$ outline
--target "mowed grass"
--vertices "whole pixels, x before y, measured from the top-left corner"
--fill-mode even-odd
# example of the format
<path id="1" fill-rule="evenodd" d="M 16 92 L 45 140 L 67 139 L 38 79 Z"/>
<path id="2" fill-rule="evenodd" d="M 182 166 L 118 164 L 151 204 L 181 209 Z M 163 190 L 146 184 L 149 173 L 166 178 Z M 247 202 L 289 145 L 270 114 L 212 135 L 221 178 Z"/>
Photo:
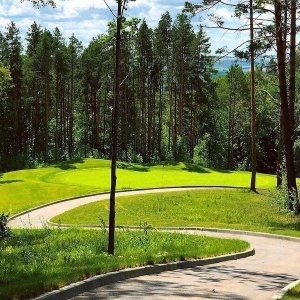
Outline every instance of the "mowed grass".
<path id="1" fill-rule="evenodd" d="M 278 207 L 269 191 L 265 190 L 261 190 L 257 193 L 250 192 L 246 189 L 213 189 L 207 190 L 194 190 L 178 192 L 149 194 L 126 197 L 118 197 L 116 203 L 116 224 L 120 226 L 137 226 L 145 222 L 155 227 L 203 227 L 226 228 L 266 232 L 300 237 L 300 220 L 291 213 L 283 212 L 279 211 Z M 105 200 L 78 207 L 52 219 L 52 221 L 60 224 L 83 225 L 90 225 L 99 226 L 100 222 L 102 218 L 107 224 L 108 218 L 109 202 Z"/>
<path id="2" fill-rule="evenodd" d="M 8 212 L 12 215 L 34 207 L 61 199 L 107 191 L 110 189 L 110 161 L 98 159 L 87 159 L 76 163 L 66 163 L 38 169 L 17 171 L 5 173 L 0 176 L 0 211 Z M 187 163 L 168 163 L 152 165 L 145 165 L 122 163 L 118 163 L 117 178 L 117 190 L 174 186 L 205 185 L 211 186 L 218 185 L 248 187 L 250 183 L 250 173 L 242 171 L 222 171 L 214 170 Z M 257 179 L 257 186 L 261 188 L 274 188 L 276 183 L 275 176 L 262 174 L 258 174 Z"/>
<path id="3" fill-rule="evenodd" d="M 46 228 L 42 230 L 24 230 L 15 232 L 15 236 L 0 243 L 1 258 L 0 263 L 0 299 L 28 299 L 49 291 L 59 288 L 73 282 L 84 279 L 97 274 L 101 274 L 130 267 L 191 259 L 199 259 L 219 255 L 244 251 L 250 247 L 247 242 L 230 239 L 221 239 L 195 235 L 157 232 L 153 230 L 131 231 L 116 231 L 116 252 L 114 257 L 106 254 L 107 244 L 107 233 L 100 230 L 61 229 L 57 230 Z"/>

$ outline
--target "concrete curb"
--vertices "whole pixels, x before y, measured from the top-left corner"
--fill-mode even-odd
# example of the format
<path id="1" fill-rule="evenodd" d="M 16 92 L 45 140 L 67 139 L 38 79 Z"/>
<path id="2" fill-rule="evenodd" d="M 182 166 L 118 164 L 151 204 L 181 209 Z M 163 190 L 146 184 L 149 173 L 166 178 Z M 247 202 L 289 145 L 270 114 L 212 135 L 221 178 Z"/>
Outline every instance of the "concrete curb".
<path id="1" fill-rule="evenodd" d="M 73 283 L 60 289 L 49 292 L 35 298 L 32 300 L 66 300 L 73 297 L 77 296 L 80 294 L 102 286 L 106 285 L 120 281 L 145 275 L 149 275 L 158 274 L 162 272 L 168 271 L 172 271 L 178 269 L 190 268 L 232 260 L 235 260 L 251 256 L 255 254 L 254 248 L 250 248 L 250 249 L 239 253 L 224 255 L 216 257 L 196 260 L 188 261 L 183 261 L 164 264 L 151 265 L 130 269 L 126 269 L 118 271 L 100 275 L 95 276 L 79 282 Z"/>
<path id="2" fill-rule="evenodd" d="M 154 229 L 163 230 L 170 230 L 174 231 L 178 230 L 183 231 L 205 231 L 214 232 L 227 233 L 240 235 L 241 234 L 255 236 L 270 238 L 286 240 L 290 241 L 299 242 L 300 244 L 300 238 L 296 237 L 280 235 L 276 234 L 267 233 L 251 231 L 238 230 L 234 229 L 227 229 L 215 228 L 195 227 L 178 227 L 180 228 L 172 227 L 159 227 Z M 128 228 L 130 229 L 132 227 L 126 227 L 124 226 L 120 228 Z"/>
<path id="3" fill-rule="evenodd" d="M 285 287 L 276 295 L 272 297 L 272 300 L 279 300 L 283 298 L 283 297 L 286 293 L 297 285 L 300 284 L 300 280 L 296 280 Z"/>

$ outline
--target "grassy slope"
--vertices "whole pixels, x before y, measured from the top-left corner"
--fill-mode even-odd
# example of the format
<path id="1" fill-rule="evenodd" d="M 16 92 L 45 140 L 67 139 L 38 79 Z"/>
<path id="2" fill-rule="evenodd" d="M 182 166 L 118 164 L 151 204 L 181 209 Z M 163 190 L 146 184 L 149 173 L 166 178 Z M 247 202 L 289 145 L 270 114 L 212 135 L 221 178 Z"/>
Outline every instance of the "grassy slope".
<path id="1" fill-rule="evenodd" d="M 175 226 L 190 226 L 211 227 L 240 229 L 266 232 L 296 236 L 300 237 L 300 225 L 299 218 L 291 214 L 279 212 L 277 207 L 271 200 L 269 191 L 261 190 L 260 193 L 253 193 L 246 190 L 221 190 L 196 190 L 184 192 L 142 195 L 127 197 L 121 197 L 117 199 L 116 212 L 116 217 L 117 225 L 138 225 L 145 222 L 156 227 Z M 52 221 L 65 224 L 84 225 L 89 224 L 96 225 L 100 225 L 99 218 L 102 219 L 107 223 L 108 213 L 108 200 L 94 203 L 79 207 L 56 217 Z"/>
<path id="2" fill-rule="evenodd" d="M 25 170 L 6 173 L 0 178 L 0 211 L 10 212 L 11 215 L 39 205 L 60 199 L 99 192 L 108 191 L 110 186 L 110 161 L 105 160 L 88 159 L 74 164 L 64 164 L 50 167 L 31 170 Z M 117 173 L 118 177 L 117 186 L 118 189 L 128 189 L 152 187 L 191 185 L 220 185 L 249 186 L 250 178 L 250 172 L 235 172 L 217 171 L 189 164 L 179 163 L 164 165 L 159 164 L 151 166 L 138 165 L 119 163 Z M 275 186 L 275 177 L 270 175 L 258 174 L 257 181 L 258 188 L 271 188 Z"/>

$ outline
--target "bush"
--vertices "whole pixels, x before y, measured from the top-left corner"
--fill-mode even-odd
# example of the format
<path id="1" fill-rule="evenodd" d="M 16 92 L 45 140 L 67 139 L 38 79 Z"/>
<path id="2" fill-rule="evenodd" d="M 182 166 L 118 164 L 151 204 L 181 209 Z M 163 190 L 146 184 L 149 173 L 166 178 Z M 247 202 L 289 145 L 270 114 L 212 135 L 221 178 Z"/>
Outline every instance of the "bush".
<path id="1" fill-rule="evenodd" d="M 12 236 L 11 230 L 7 227 L 7 225 L 9 214 L 2 213 L 0 217 L 0 241 L 4 239 Z"/>
<path id="2" fill-rule="evenodd" d="M 202 140 L 200 140 L 194 149 L 193 160 L 194 163 L 206 167 L 208 167 L 209 163 L 208 150 L 208 146 L 207 146 L 209 138 L 210 138 L 209 134 L 205 134 Z"/>
<path id="3" fill-rule="evenodd" d="M 181 136 L 177 136 L 177 140 L 175 145 L 174 148 L 174 157 L 176 161 L 187 161 L 188 159 L 188 153 L 187 146 L 185 138 Z"/>

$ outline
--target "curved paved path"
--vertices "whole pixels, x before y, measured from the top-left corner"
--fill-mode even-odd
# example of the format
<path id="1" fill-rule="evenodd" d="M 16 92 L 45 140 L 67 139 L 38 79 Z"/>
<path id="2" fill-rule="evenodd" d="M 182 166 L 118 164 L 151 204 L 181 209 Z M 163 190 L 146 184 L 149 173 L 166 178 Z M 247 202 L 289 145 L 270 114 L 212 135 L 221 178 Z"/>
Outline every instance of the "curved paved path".
<path id="1" fill-rule="evenodd" d="M 157 275 L 144 276 L 109 285 L 77 296 L 72 300 L 120 299 L 124 300 L 131 299 L 155 300 L 162 299 L 207 299 L 230 300 L 237 299 L 244 300 L 248 299 L 259 300 L 270 299 L 288 284 L 300 278 L 299 264 L 300 260 L 300 240 L 288 240 L 269 237 L 250 235 L 240 232 L 231 233 L 204 231 L 193 231 L 194 233 L 205 234 L 212 236 L 229 237 L 238 238 L 250 242 L 255 249 L 256 255 L 247 258 L 188 269 L 165 272 Z M 8 225 L 12 227 L 26 227 L 30 225 L 34 227 L 42 227 L 49 218 L 80 205 L 99 200 L 109 198 L 105 195 L 85 197 L 43 207 L 11 220 Z M 169 189 L 126 192 L 118 193 L 118 196 L 156 192 L 165 192 Z M 182 190 L 182 187 L 171 190 Z"/>
<path id="2" fill-rule="evenodd" d="M 204 232 L 205 234 L 222 237 L 231 237 L 249 241 L 255 249 L 255 255 L 242 259 L 187 269 L 171 271 L 165 272 L 157 275 L 143 276 L 108 285 L 89 292 L 84 293 L 79 296 L 72 298 L 72 300 L 119 299 L 126 300 L 138 299 L 145 300 L 155 300 L 166 299 L 170 300 L 181 299 L 203 299 L 232 300 L 236 299 L 243 300 L 263 300 L 270 299 L 288 284 L 300 278 L 300 271 L 298 267 L 300 260 L 300 243 L 256 236 L 252 236 L 241 234 L 237 234 Z"/>
<path id="3" fill-rule="evenodd" d="M 47 223 L 47 221 L 56 216 L 79 206 L 98 201 L 105 200 L 109 199 L 109 193 L 103 193 L 103 194 L 81 197 L 76 198 L 63 201 L 59 201 L 51 204 L 42 206 L 32 210 L 27 211 L 12 217 L 8 223 L 9 228 L 43 228 Z M 119 192 L 116 193 L 116 197 L 134 195 L 153 193 L 159 193 L 173 191 L 181 191 L 195 189 L 208 189 L 208 187 L 176 187 L 174 188 L 164 188 L 152 189 L 138 190 Z"/>

